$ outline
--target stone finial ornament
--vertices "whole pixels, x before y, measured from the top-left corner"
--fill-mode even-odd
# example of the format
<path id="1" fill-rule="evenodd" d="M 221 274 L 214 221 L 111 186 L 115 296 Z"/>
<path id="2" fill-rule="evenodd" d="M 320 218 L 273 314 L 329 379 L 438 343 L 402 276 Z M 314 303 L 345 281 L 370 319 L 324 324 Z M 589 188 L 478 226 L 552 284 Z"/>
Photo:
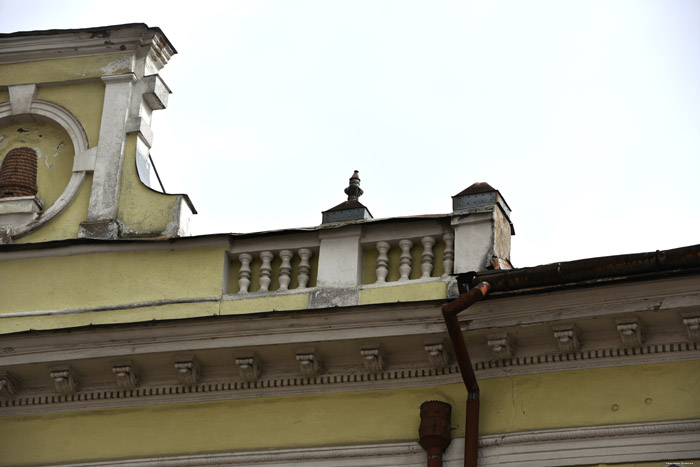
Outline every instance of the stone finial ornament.
<path id="1" fill-rule="evenodd" d="M 25 147 L 11 149 L 4 159 L 0 168 L 0 198 L 31 196 L 36 196 L 38 190 L 37 183 L 37 154 L 32 148 Z"/>
<path id="2" fill-rule="evenodd" d="M 355 170 L 353 174 L 349 180 L 349 185 L 344 191 L 348 196 L 348 201 L 354 200 L 358 200 L 359 197 L 363 195 L 363 191 L 360 187 L 359 171 Z"/>

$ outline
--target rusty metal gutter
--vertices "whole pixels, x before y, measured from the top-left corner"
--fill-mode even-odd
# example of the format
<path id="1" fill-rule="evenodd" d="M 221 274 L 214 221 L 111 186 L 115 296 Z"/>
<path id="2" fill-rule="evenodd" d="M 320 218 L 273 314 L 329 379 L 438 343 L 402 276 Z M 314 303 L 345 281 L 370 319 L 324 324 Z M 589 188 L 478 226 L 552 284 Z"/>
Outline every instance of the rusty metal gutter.
<path id="1" fill-rule="evenodd" d="M 516 269 L 473 272 L 458 275 L 459 292 L 464 292 L 472 286 L 486 280 L 491 286 L 491 296 L 531 293 L 567 288 L 599 285 L 610 282 L 648 280 L 680 275 L 700 273 L 700 244 L 680 248 L 651 252 L 583 259 L 574 261 L 555 263 L 540 266 Z"/>
<path id="2" fill-rule="evenodd" d="M 462 294 L 455 300 L 442 306 L 442 311 L 461 375 L 468 392 L 466 407 L 465 442 L 465 448 L 464 467 L 477 467 L 478 447 L 478 434 L 479 412 L 480 405 L 479 400 L 480 391 L 466 345 L 457 316 L 461 312 L 480 300 L 490 291 L 490 285 L 486 282 L 482 282 L 467 292 Z"/>

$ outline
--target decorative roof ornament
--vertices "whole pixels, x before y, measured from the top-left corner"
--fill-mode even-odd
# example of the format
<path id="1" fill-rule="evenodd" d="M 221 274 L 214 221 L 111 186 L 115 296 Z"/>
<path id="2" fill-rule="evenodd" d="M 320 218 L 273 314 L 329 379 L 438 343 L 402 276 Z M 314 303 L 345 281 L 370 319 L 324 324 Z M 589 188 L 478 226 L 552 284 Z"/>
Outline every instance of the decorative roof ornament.
<path id="1" fill-rule="evenodd" d="M 348 196 L 348 201 L 356 200 L 363 195 L 363 191 L 360 187 L 359 171 L 355 170 L 353 174 L 349 180 L 349 185 L 344 191 Z"/>
<path id="2" fill-rule="evenodd" d="M 372 216 L 368 209 L 358 201 L 358 198 L 363 195 L 363 191 L 360 187 L 359 171 L 355 170 L 349 181 L 349 185 L 344 191 L 347 196 L 347 200 L 340 204 L 326 211 L 322 211 L 322 224 L 337 222 L 343 222 L 372 219 Z"/>

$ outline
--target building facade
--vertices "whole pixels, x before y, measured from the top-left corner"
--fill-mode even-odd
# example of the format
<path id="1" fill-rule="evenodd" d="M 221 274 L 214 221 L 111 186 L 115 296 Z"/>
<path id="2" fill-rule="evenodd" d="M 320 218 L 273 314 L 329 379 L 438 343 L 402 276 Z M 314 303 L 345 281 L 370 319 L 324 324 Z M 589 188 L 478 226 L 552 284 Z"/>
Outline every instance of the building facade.
<path id="1" fill-rule="evenodd" d="M 490 284 L 489 293 L 458 316 L 481 391 L 478 445 L 480 466 L 667 465 L 700 462 L 700 247 L 584 260 L 514 270 L 510 264 L 511 212 L 501 192 L 484 183 L 475 183 L 453 197 L 452 213 L 375 220 L 361 201 L 359 173 L 350 177 L 346 200 L 324 212 L 318 226 L 257 233 L 187 236 L 187 218 L 196 211 L 186 195 L 168 195 L 159 190 L 150 158 L 152 112 L 166 107 L 169 90 L 157 73 L 176 51 L 159 29 L 135 24 L 80 30 L 26 32 L 0 35 L 0 383 L 0 466 L 250 465 L 269 466 L 420 466 L 428 461 L 419 436 L 421 403 L 434 400 L 450 404 L 450 440 L 442 461 L 449 466 L 463 465 L 467 394 L 440 308 L 483 281 Z"/>

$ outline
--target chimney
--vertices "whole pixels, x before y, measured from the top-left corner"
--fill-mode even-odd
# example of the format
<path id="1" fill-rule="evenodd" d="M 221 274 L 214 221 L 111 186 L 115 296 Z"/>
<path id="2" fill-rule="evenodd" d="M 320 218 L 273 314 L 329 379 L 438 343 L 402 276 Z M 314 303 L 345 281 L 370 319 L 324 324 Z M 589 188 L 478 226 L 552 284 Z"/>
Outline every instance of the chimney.
<path id="1" fill-rule="evenodd" d="M 453 197 L 452 225 L 455 231 L 455 257 L 454 272 L 459 273 L 489 269 L 511 268 L 510 259 L 510 250 L 511 236 L 515 234 L 513 226 L 510 220 L 511 210 L 500 192 L 487 183 L 482 182 L 473 184 Z"/>

